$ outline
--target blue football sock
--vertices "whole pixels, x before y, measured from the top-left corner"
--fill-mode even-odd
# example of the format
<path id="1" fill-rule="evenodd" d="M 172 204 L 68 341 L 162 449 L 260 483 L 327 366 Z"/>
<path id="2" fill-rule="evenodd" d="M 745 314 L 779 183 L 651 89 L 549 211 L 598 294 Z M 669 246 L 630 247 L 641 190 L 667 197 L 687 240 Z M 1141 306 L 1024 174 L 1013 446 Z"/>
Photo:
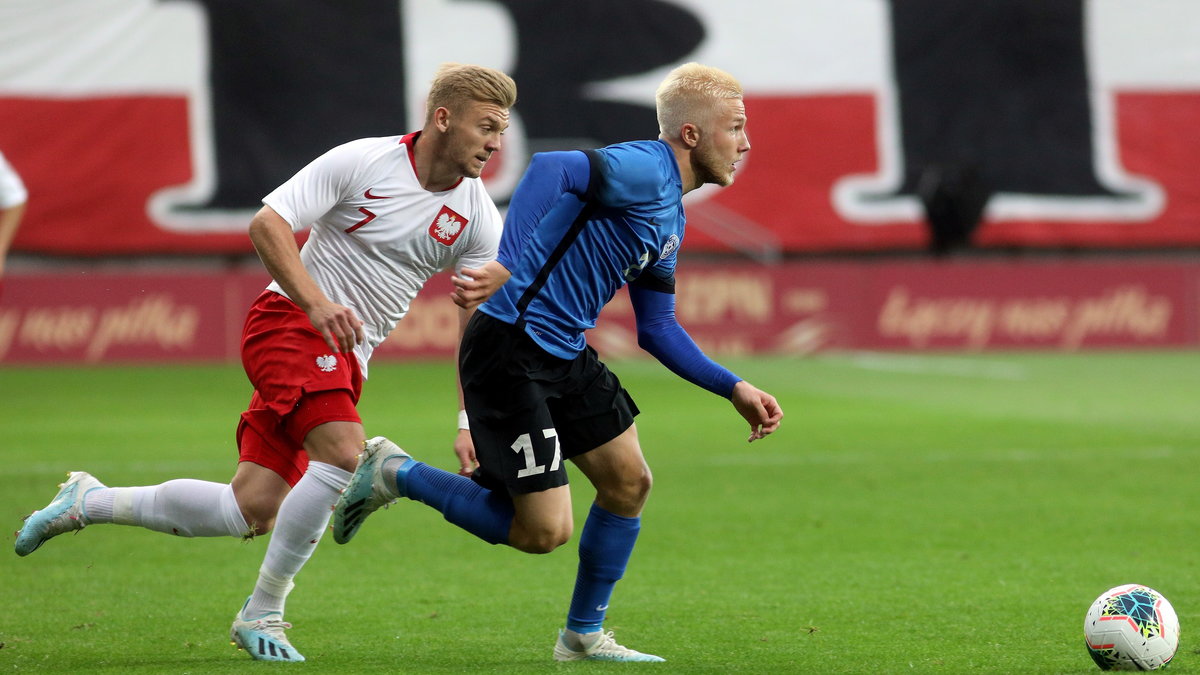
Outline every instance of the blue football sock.
<path id="1" fill-rule="evenodd" d="M 480 486 L 469 478 L 432 467 L 424 463 L 409 460 L 397 474 L 397 481 L 405 481 L 402 490 L 410 498 L 428 505 L 442 513 L 446 520 L 491 544 L 507 544 L 515 510 L 507 494 L 497 494 Z"/>
<path id="2" fill-rule="evenodd" d="M 581 534 L 579 546 L 579 564 L 576 583 L 567 619 L 567 629 L 581 633 L 593 633 L 601 629 L 612 593 L 616 583 L 623 575 L 633 550 L 640 528 L 640 518 L 628 518 L 616 515 L 593 504 Z"/>

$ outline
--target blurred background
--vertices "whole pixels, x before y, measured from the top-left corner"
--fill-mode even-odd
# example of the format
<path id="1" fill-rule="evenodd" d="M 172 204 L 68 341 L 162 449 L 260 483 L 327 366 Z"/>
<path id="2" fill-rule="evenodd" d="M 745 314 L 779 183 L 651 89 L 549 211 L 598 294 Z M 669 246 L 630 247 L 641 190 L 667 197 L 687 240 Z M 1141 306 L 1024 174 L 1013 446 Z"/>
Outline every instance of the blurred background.
<path id="1" fill-rule="evenodd" d="M 267 281 L 244 231 L 262 196 L 331 146 L 359 137 L 403 134 L 421 127 L 424 91 L 440 62 L 475 62 L 509 71 L 520 87 L 512 125 L 484 180 L 502 210 L 533 152 L 656 137 L 653 90 L 670 68 L 691 60 L 722 67 L 744 83 L 752 149 L 729 189 L 704 188 L 688 195 L 689 228 L 679 277 L 681 321 L 704 347 L 719 355 L 805 354 L 820 350 L 914 350 L 1195 348 L 1200 342 L 1200 65 L 1200 2 L 1180 0 L 747 0 L 732 7 L 727 0 L 288 0 L 0 0 L 0 150 L 27 186 L 28 199 L 0 281 L 0 364 L 235 360 L 244 311 Z M 397 359 L 451 356 L 456 322 L 445 275 L 434 280 L 377 356 Z M 637 353 L 629 305 L 621 293 L 590 340 L 609 357 Z"/>

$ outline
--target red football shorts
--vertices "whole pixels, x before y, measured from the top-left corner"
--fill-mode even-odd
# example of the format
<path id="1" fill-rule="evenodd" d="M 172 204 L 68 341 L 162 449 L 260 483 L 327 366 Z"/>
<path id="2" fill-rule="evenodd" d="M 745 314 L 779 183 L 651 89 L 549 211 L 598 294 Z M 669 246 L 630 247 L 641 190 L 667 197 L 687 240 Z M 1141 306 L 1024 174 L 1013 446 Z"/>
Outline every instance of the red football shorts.
<path id="1" fill-rule="evenodd" d="M 335 421 L 362 422 L 355 406 L 361 394 L 362 378 L 357 358 L 352 354 L 333 352 L 314 328 L 305 312 L 286 297 L 270 291 L 264 291 L 251 306 L 244 328 L 241 347 L 243 366 L 255 390 L 247 410 L 242 414 L 237 433 L 240 461 L 249 461 L 274 471 L 294 486 L 307 469 L 308 458 L 302 443 L 308 433 L 318 425 Z"/>

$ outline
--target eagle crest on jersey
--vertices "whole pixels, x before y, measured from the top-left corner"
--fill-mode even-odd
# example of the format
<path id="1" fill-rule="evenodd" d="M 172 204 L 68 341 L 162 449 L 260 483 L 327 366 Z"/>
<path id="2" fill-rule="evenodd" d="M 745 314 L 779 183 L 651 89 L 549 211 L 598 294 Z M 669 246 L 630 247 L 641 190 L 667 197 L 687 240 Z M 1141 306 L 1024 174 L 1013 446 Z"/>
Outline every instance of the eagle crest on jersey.
<path id="1" fill-rule="evenodd" d="M 444 205 L 429 228 L 429 234 L 437 241 L 447 246 L 453 245 L 468 223 L 467 219 Z"/>
<path id="2" fill-rule="evenodd" d="M 337 369 L 337 358 L 332 355 L 323 355 L 316 357 L 316 364 L 323 372 L 331 372 Z"/>

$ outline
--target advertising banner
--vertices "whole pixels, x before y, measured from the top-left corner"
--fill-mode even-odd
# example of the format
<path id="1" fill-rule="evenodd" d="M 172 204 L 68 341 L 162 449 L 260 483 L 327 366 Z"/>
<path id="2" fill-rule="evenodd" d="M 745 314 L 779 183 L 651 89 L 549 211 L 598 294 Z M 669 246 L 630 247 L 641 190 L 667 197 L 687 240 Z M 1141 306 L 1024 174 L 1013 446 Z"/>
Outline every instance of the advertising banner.
<path id="1" fill-rule="evenodd" d="M 806 354 L 822 350 L 949 350 L 1033 349 L 1067 351 L 1100 348 L 1194 348 L 1200 345 L 1200 264 L 1162 260 L 1134 262 L 877 262 L 762 265 L 683 265 L 678 281 L 677 311 L 680 322 L 701 347 L 715 355 Z M 21 364 L 210 360 L 236 360 L 245 311 L 269 280 L 262 271 L 235 270 L 209 273 L 121 273 L 73 272 L 14 276 L 7 280 L 0 308 L 0 363 Z M 435 277 L 412 303 L 410 312 L 374 354 L 377 359 L 451 358 L 457 341 L 458 309 L 449 298 L 451 283 L 445 274 Z M 622 290 L 603 311 L 598 326 L 588 333 L 588 342 L 609 359 L 641 356 L 628 295 Z"/>

